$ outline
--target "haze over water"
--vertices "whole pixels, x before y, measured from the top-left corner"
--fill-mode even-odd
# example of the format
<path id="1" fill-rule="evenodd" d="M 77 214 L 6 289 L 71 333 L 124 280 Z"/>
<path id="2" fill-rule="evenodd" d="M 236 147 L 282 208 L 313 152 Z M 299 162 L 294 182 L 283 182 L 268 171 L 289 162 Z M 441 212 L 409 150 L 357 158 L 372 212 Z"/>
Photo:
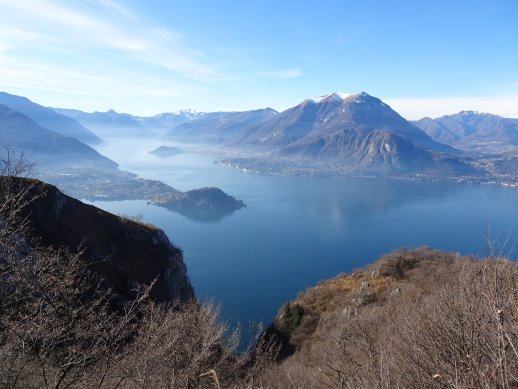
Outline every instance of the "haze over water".
<path id="1" fill-rule="evenodd" d="M 122 169 L 131 171 L 144 178 L 158 179 L 180 190 L 187 190 L 205 186 L 216 186 L 244 201 L 248 206 L 229 215 L 183 215 L 139 201 L 97 202 L 92 204 L 114 213 L 133 215 L 142 214 L 144 222 L 152 223 L 165 230 L 172 242 L 182 248 L 189 275 L 197 296 L 203 299 L 212 297 L 223 305 L 223 316 L 232 322 L 239 321 L 245 325 L 250 321 L 270 323 L 279 307 L 308 286 L 314 286 L 319 281 L 370 263 L 379 256 L 401 247 L 410 248 L 423 245 L 464 254 L 482 255 L 486 253 L 485 227 L 489 223 L 494 234 L 500 234 L 502 239 L 511 234 L 505 253 L 509 253 L 516 246 L 518 230 L 518 190 L 491 186 L 360 178 L 292 178 L 247 174 L 215 165 L 210 155 L 184 153 L 173 157 L 161 158 L 147 153 L 162 143 L 139 141 L 106 142 L 98 148 L 100 152 L 120 163 Z"/>

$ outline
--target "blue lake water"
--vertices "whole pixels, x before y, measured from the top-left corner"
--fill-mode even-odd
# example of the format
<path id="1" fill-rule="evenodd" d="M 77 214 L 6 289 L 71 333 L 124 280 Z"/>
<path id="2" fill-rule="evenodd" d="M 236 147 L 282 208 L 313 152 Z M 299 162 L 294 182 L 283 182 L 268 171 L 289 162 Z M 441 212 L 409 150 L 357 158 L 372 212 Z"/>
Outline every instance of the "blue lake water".
<path id="1" fill-rule="evenodd" d="M 165 230 L 172 242 L 182 248 L 189 275 L 197 296 L 203 299 L 211 297 L 222 304 L 224 318 L 234 323 L 238 320 L 245 325 L 248 321 L 269 323 L 281 305 L 309 286 L 313 286 L 319 281 L 370 263 L 379 256 L 398 248 L 425 245 L 444 250 L 483 256 L 486 249 L 484 234 L 486 225 L 490 223 L 492 231 L 503 239 L 510 233 L 505 253 L 511 252 L 516 244 L 518 235 L 518 190 L 493 186 L 424 182 L 414 182 L 380 179 L 311 178 L 291 178 L 246 174 L 215 165 L 211 156 L 201 154 L 183 154 L 162 159 L 147 153 L 159 144 L 128 141 L 124 143 L 107 143 L 100 147 L 101 152 L 120 163 L 122 168 L 136 173 L 145 178 L 159 179 L 181 190 L 186 190 L 204 186 L 216 186 L 245 201 L 248 206 L 230 215 L 202 218 L 197 215 L 183 215 L 139 201 L 97 202 L 92 204 L 111 212 L 132 215 L 142 214 L 145 222 L 154 224 Z"/>

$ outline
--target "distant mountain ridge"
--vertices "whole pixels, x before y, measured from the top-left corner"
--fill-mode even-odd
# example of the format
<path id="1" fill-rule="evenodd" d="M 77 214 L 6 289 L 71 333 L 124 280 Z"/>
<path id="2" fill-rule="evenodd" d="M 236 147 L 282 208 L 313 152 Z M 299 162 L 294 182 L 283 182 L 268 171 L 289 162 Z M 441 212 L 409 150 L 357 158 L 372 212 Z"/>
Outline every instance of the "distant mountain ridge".
<path id="1" fill-rule="evenodd" d="M 244 203 L 216 188 L 210 190 L 198 189 L 187 192 L 181 192 L 159 181 L 137 178 L 134 174 L 118 169 L 118 164 L 77 139 L 73 137 L 61 135 L 41 126 L 25 115 L 0 104 L 0 158 L 5 158 L 8 148 L 18 156 L 22 156 L 26 162 L 35 164 L 33 173 L 38 177 L 57 185 L 69 194 L 82 198 L 109 199 L 133 199 L 156 200 L 158 205 L 174 207 L 178 205 L 197 210 L 210 209 L 223 209 L 228 214 L 244 206 Z"/>
<path id="2" fill-rule="evenodd" d="M 9 94 L 4 92 L 0 92 L 0 104 L 10 108 L 23 114 L 35 122 L 42 127 L 64 136 L 73 137 L 83 142 L 90 144 L 96 144 L 102 142 L 97 136 L 76 121 L 53 110 L 35 103 L 24 97 Z"/>
<path id="3" fill-rule="evenodd" d="M 55 111 L 71 118 L 83 125 L 102 139 L 117 137 L 150 137 L 155 135 L 150 131 L 135 117 L 128 114 L 118 113 L 113 110 L 105 112 L 98 112 L 88 113 L 77 110 L 67 109 L 57 109 L 56 107 Z"/>
<path id="4" fill-rule="evenodd" d="M 508 146 L 518 146 L 518 119 L 506 118 L 487 113 L 482 113 L 474 111 L 462 111 L 456 114 L 442 116 L 435 119 L 427 118 L 423 118 L 413 123 L 424 131 L 434 139 L 465 150 L 497 152 L 503 152 L 508 151 Z"/>
<path id="5" fill-rule="evenodd" d="M 162 113 L 149 117 L 135 117 L 138 122 L 154 133 L 159 135 L 163 135 L 177 126 L 190 121 L 195 120 L 205 115 L 207 113 L 191 110 L 181 110 L 179 111 Z"/>
<path id="6" fill-rule="evenodd" d="M 62 166 L 65 165 L 77 165 L 77 166 L 111 170 L 116 169 L 118 165 L 92 148 L 73 137 L 69 136 L 65 136 L 42 127 L 25 115 L 9 108 L 4 105 L 0 105 L 0 125 L 1 145 L 10 147 L 18 151 L 24 151 L 27 159 L 31 161 L 35 161 L 45 166 L 52 165 Z"/>
<path id="7" fill-rule="evenodd" d="M 77 118 L 105 138 L 130 137 L 162 137 L 173 142 L 180 142 L 182 149 L 189 150 L 189 142 L 194 146 L 212 147 L 222 165 L 242 170 L 284 175 L 345 175 L 356 174 L 445 178 L 463 182 L 497 182 L 513 186 L 518 178 L 515 154 L 518 150 L 518 119 L 509 119 L 489 114 L 467 111 L 434 119 L 426 118 L 410 123 L 380 99 L 362 92 L 355 95 L 334 93 L 303 101 L 299 104 L 280 113 L 270 108 L 239 112 L 198 112 L 190 110 L 176 111 L 148 117 L 140 117 L 113 111 L 88 113 L 75 110 L 57 109 L 50 114 L 69 120 L 88 131 L 77 121 L 60 114 L 60 112 Z M 35 108 L 38 112 L 47 114 L 49 109 L 37 105 L 22 97 L 9 95 L 4 93 L 2 97 L 21 103 L 22 108 Z M 105 188 L 98 179 L 94 184 L 85 184 L 88 193 L 103 192 Z M 135 181 L 129 183 L 126 171 L 122 178 L 135 197 L 141 191 Z"/>
<path id="8" fill-rule="evenodd" d="M 277 115 L 277 111 L 270 108 L 239 112 L 216 112 L 206 113 L 183 123 L 173 128 L 165 134 L 165 139 L 180 140 L 198 141 L 206 143 L 220 143 L 226 141 L 244 128 L 264 122 Z"/>

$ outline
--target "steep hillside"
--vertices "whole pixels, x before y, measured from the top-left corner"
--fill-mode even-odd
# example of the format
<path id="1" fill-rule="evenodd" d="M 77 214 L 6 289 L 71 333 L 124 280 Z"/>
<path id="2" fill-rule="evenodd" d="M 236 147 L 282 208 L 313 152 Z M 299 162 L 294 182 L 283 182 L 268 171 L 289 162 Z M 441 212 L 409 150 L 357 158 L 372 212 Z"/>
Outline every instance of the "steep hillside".
<path id="1" fill-rule="evenodd" d="M 281 362 L 262 377 L 264 387 L 299 387 L 386 388 L 511 387 L 518 385 L 518 355 L 515 350 L 518 339 L 518 312 L 515 305 L 518 300 L 518 264 L 498 258 L 479 260 L 425 248 L 411 250 L 399 250 L 382 257 L 372 265 L 318 284 L 281 308 L 269 332 L 270 336 L 282 341 Z"/>
<path id="2" fill-rule="evenodd" d="M 34 199 L 24 211 L 30 222 L 31 236 L 36 237 L 42 245 L 58 248 L 63 246 L 72 251 L 84 250 L 83 259 L 88 262 L 95 262 L 94 266 L 110 283 L 120 293 L 128 297 L 135 282 L 150 284 L 155 280 L 153 295 L 160 300 L 187 300 L 193 296 L 192 288 L 188 280 L 181 250 L 171 244 L 164 232 L 155 227 L 110 214 L 93 206 L 85 204 L 60 192 L 56 187 L 35 180 L 19 179 L 17 185 L 30 187 L 29 197 Z"/>
<path id="3" fill-rule="evenodd" d="M 432 153 L 415 145 L 402 137 L 383 130 L 369 131 L 357 129 L 359 130 L 344 130 L 336 132 L 330 135 L 311 140 L 307 139 L 296 142 L 280 150 L 278 154 L 287 155 L 302 155 L 321 159 L 338 160 L 345 164 L 353 166 L 359 170 L 375 170 L 380 168 L 404 170 L 417 167 L 422 168 L 429 168 L 433 166 L 433 158 Z"/>
<path id="4" fill-rule="evenodd" d="M 9 94 L 4 92 L 0 92 L 0 104 L 8 107 L 13 110 L 21 113 L 28 117 L 42 127 L 64 136 L 68 137 L 72 137 L 89 144 L 95 144 L 101 141 L 98 137 L 76 121 L 66 116 L 60 114 L 51 109 L 35 103 L 24 97 Z"/>

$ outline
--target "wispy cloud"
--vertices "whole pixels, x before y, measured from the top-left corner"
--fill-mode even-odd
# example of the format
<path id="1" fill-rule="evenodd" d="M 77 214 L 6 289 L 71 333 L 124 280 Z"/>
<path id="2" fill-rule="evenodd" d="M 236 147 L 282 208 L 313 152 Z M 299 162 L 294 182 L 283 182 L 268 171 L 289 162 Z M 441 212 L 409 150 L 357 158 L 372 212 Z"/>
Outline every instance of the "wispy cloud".
<path id="1" fill-rule="evenodd" d="M 28 0 L 17 2 L 6 0 L 0 0 L 0 6 L 23 15 L 24 20 L 34 29 L 29 33 L 25 33 L 25 38 L 37 38 L 51 40 L 56 45 L 77 50 L 92 50 L 103 48 L 117 51 L 133 60 L 157 66 L 197 80 L 211 80 L 215 72 L 206 62 L 202 54 L 184 44 L 174 32 L 148 26 L 146 23 L 128 9 L 115 1 L 105 0 L 68 1 Z M 2 20 L 3 31 L 16 32 L 3 36 L 2 44 L 8 47 L 10 43 L 17 45 L 24 34 L 18 34 L 20 27 L 9 25 L 9 20 Z"/>

